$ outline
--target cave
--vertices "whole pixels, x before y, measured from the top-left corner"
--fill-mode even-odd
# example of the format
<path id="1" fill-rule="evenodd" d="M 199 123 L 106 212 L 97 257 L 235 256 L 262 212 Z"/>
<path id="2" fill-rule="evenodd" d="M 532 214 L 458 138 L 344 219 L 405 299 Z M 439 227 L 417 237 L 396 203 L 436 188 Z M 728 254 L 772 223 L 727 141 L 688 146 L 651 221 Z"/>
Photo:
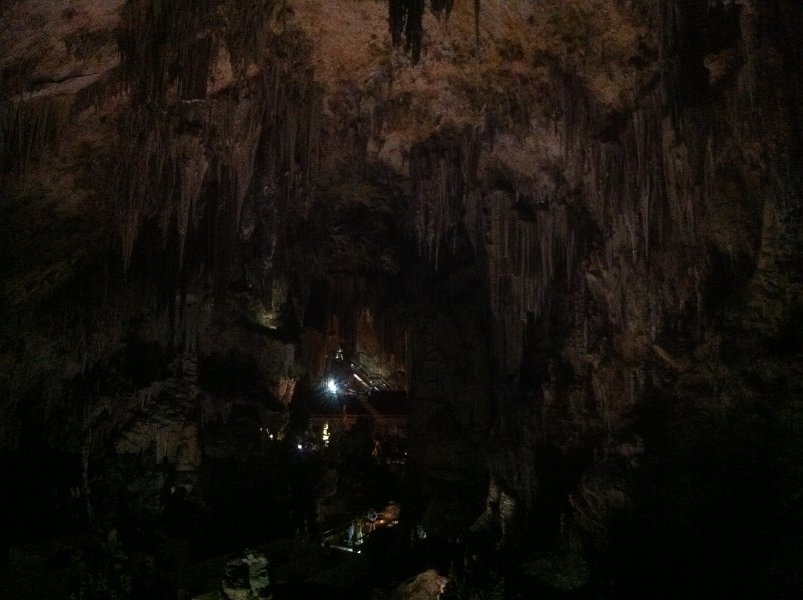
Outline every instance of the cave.
<path id="1" fill-rule="evenodd" d="M 11 0 L 0 9 L 0 598 L 198 600 L 269 598 L 617 599 L 798 598 L 803 596 L 803 14 L 799 0 L 197 0 Z"/>

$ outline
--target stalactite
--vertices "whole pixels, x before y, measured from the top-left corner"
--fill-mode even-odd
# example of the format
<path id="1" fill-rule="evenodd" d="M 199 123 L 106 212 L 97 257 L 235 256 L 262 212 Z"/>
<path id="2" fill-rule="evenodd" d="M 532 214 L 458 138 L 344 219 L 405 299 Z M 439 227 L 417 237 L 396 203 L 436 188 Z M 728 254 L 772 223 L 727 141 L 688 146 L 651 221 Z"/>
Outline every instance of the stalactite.
<path id="1" fill-rule="evenodd" d="M 394 46 L 400 46 L 403 39 L 406 51 L 411 53 L 413 62 L 417 63 L 420 57 L 422 34 L 422 22 L 425 0 L 389 0 L 389 14 L 388 19 L 392 42 Z"/>
<path id="2" fill-rule="evenodd" d="M 474 18 L 475 40 L 475 45 L 478 51 L 479 47 L 479 40 L 480 18 L 480 0 L 474 0 Z"/>
<path id="3" fill-rule="evenodd" d="M 202 81 L 205 85 L 213 53 L 198 52 L 197 41 L 200 33 L 212 31 L 217 17 L 220 0 L 202 0 L 185 5 L 174 0 L 128 0 L 122 11 L 124 25 L 119 32 L 118 45 L 120 49 L 122 72 L 130 91 L 137 101 L 144 104 L 163 105 L 174 87 L 180 79 L 188 90 L 190 82 Z M 186 73 L 187 66 L 197 69 L 196 73 Z"/>
<path id="4" fill-rule="evenodd" d="M 266 0 L 244 4 L 223 0 L 205 0 L 186 7 L 167 0 L 130 0 L 123 12 L 123 25 L 119 39 L 123 73 L 132 105 L 121 122 L 120 136 L 126 147 L 118 166 L 118 184 L 114 194 L 123 247 L 124 265 L 127 269 L 142 224 L 153 219 L 161 223 L 165 244 L 172 223 L 176 224 L 178 268 L 183 264 L 186 238 L 202 219 L 196 208 L 205 188 L 218 190 L 213 234 L 218 240 L 211 244 L 213 280 L 222 286 L 240 236 L 247 195 L 260 196 L 252 184 L 257 167 L 278 192 L 270 200 L 282 200 L 276 211 L 284 215 L 296 198 L 312 197 L 318 161 L 323 93 L 314 83 L 308 61 L 309 50 L 290 33 L 272 31 L 270 20 L 277 2 Z M 215 56 L 228 56 L 235 73 L 236 94 L 206 97 L 206 84 Z"/>
<path id="5" fill-rule="evenodd" d="M 462 226 L 462 212 L 475 176 L 478 139 L 473 129 L 467 128 L 462 131 L 447 130 L 435 137 L 420 143 L 412 148 L 409 165 L 414 203 L 414 221 L 421 253 L 427 255 L 436 265 L 440 257 L 441 247 L 444 243 L 454 247 L 458 233 Z"/>
<path id="6" fill-rule="evenodd" d="M 454 4 L 454 0 L 431 0 L 431 10 L 434 15 L 439 19 L 444 18 L 448 20 L 450 14 Z"/>
<path id="7" fill-rule="evenodd" d="M 230 54 L 233 58 L 233 66 L 237 75 L 243 77 L 249 64 L 253 62 L 260 62 L 263 58 L 263 50 L 268 42 L 270 29 L 269 24 L 277 10 L 279 2 L 275 0 L 252 0 L 249 2 L 225 1 L 218 10 L 226 22 L 225 38 Z"/>
<path id="8" fill-rule="evenodd" d="M 177 227 L 179 239 L 179 254 L 178 263 L 180 268 L 182 264 L 186 237 L 189 229 L 190 217 L 195 211 L 195 206 L 200 195 L 202 186 L 209 164 L 206 159 L 204 143 L 198 136 L 182 136 L 177 143 L 178 149 L 178 155 L 175 159 L 179 172 L 180 189 L 179 202 L 177 209 Z"/>
<path id="9" fill-rule="evenodd" d="M 521 357 L 519 344 L 523 338 L 524 326 L 530 316 L 548 322 L 557 283 L 565 281 L 567 291 L 571 286 L 573 275 L 571 270 L 576 260 L 577 224 L 571 221 L 568 206 L 548 200 L 536 202 L 539 207 L 532 216 L 522 219 L 519 210 L 524 198 L 534 196 L 534 191 L 518 187 L 514 196 L 498 191 L 489 194 L 485 201 L 483 229 L 488 232 L 484 252 L 487 258 L 491 310 L 499 325 L 500 347 L 504 348 L 504 366 L 509 369 L 515 369 Z M 548 197 L 552 192 L 542 191 Z"/>
<path id="10" fill-rule="evenodd" d="M 73 96 L 52 96 L 48 97 L 27 99 L 21 97 L 13 99 L 0 99 L 0 174 L 16 171 L 20 174 L 24 174 L 32 160 L 36 159 L 48 149 L 54 147 L 68 123 L 74 100 Z"/>

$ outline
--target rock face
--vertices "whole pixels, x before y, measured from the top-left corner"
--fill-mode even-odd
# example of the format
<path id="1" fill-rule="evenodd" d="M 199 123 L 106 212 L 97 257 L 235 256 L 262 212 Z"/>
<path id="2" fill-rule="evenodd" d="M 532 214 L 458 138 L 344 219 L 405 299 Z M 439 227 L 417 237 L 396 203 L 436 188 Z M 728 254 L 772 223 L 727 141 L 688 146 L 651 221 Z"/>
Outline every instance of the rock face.
<path id="1" fill-rule="evenodd" d="M 226 576 L 222 583 L 222 596 L 228 600 L 252 600 L 273 598 L 270 589 L 270 578 L 268 572 L 268 562 L 264 555 L 249 550 L 244 557 L 231 560 L 226 565 Z"/>
<path id="2" fill-rule="evenodd" d="M 42 471 L 48 451 L 79 461 L 70 476 L 88 487 L 99 463 L 112 455 L 151 452 L 180 471 L 195 472 L 204 462 L 203 429 L 235 406 L 253 408 L 264 427 L 290 403 L 299 378 L 320 375 L 340 343 L 377 374 L 412 393 L 411 463 L 416 466 L 408 512 L 413 520 L 441 522 L 438 506 L 456 518 L 445 535 L 498 519 L 504 548 L 542 564 L 553 548 L 586 557 L 598 586 L 614 581 L 620 594 L 706 596 L 714 582 L 760 595 L 792 597 L 799 583 L 801 504 L 802 343 L 801 7 L 794 1 L 494 0 L 432 3 L 418 24 L 418 3 L 333 0 L 174 3 L 157 0 L 74 0 L 66 6 L 23 0 L 2 6 L 0 126 L 1 247 L 0 456 L 5 472 Z M 9 475 L 22 490 L 69 484 L 51 473 L 42 480 Z"/>

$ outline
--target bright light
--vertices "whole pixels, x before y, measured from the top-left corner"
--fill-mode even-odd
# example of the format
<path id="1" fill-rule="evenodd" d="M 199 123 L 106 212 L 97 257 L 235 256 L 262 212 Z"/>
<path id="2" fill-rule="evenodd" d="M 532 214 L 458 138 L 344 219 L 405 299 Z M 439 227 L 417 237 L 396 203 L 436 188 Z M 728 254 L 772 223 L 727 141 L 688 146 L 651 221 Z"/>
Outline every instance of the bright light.
<path id="1" fill-rule="evenodd" d="M 297 447 L 300 451 L 302 448 L 302 444 L 297 444 Z"/>
<path id="2" fill-rule="evenodd" d="M 332 394 L 337 393 L 338 389 L 337 385 L 333 379 L 329 379 L 327 382 L 327 388 L 329 392 L 334 393 Z"/>

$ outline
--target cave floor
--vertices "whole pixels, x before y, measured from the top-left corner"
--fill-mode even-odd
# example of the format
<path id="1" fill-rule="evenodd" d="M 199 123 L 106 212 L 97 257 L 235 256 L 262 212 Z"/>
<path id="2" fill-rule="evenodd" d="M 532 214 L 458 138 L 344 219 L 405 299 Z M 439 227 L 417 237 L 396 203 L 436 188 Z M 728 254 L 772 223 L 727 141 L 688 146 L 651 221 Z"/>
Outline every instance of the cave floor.
<path id="1" fill-rule="evenodd" d="M 268 559 L 273 576 L 274 598 L 297 597 L 299 593 L 347 592 L 351 598 L 361 590 L 368 591 L 364 584 L 369 578 L 369 559 L 354 553 L 346 553 L 301 540 L 279 539 L 254 547 Z M 94 551 L 103 543 L 98 534 L 84 534 L 11 547 L 8 564 L 0 568 L 0 598 L 16 599 L 61 600 L 72 597 L 83 574 L 78 559 L 82 554 Z M 145 596 L 138 595 L 134 597 L 195 598 L 218 597 L 227 562 L 241 553 L 231 553 L 194 561 L 190 558 L 188 542 L 168 537 L 161 543 L 157 560 L 157 571 L 162 589 L 144 591 Z M 145 553 L 132 553 L 125 558 L 139 564 L 149 559 Z"/>

